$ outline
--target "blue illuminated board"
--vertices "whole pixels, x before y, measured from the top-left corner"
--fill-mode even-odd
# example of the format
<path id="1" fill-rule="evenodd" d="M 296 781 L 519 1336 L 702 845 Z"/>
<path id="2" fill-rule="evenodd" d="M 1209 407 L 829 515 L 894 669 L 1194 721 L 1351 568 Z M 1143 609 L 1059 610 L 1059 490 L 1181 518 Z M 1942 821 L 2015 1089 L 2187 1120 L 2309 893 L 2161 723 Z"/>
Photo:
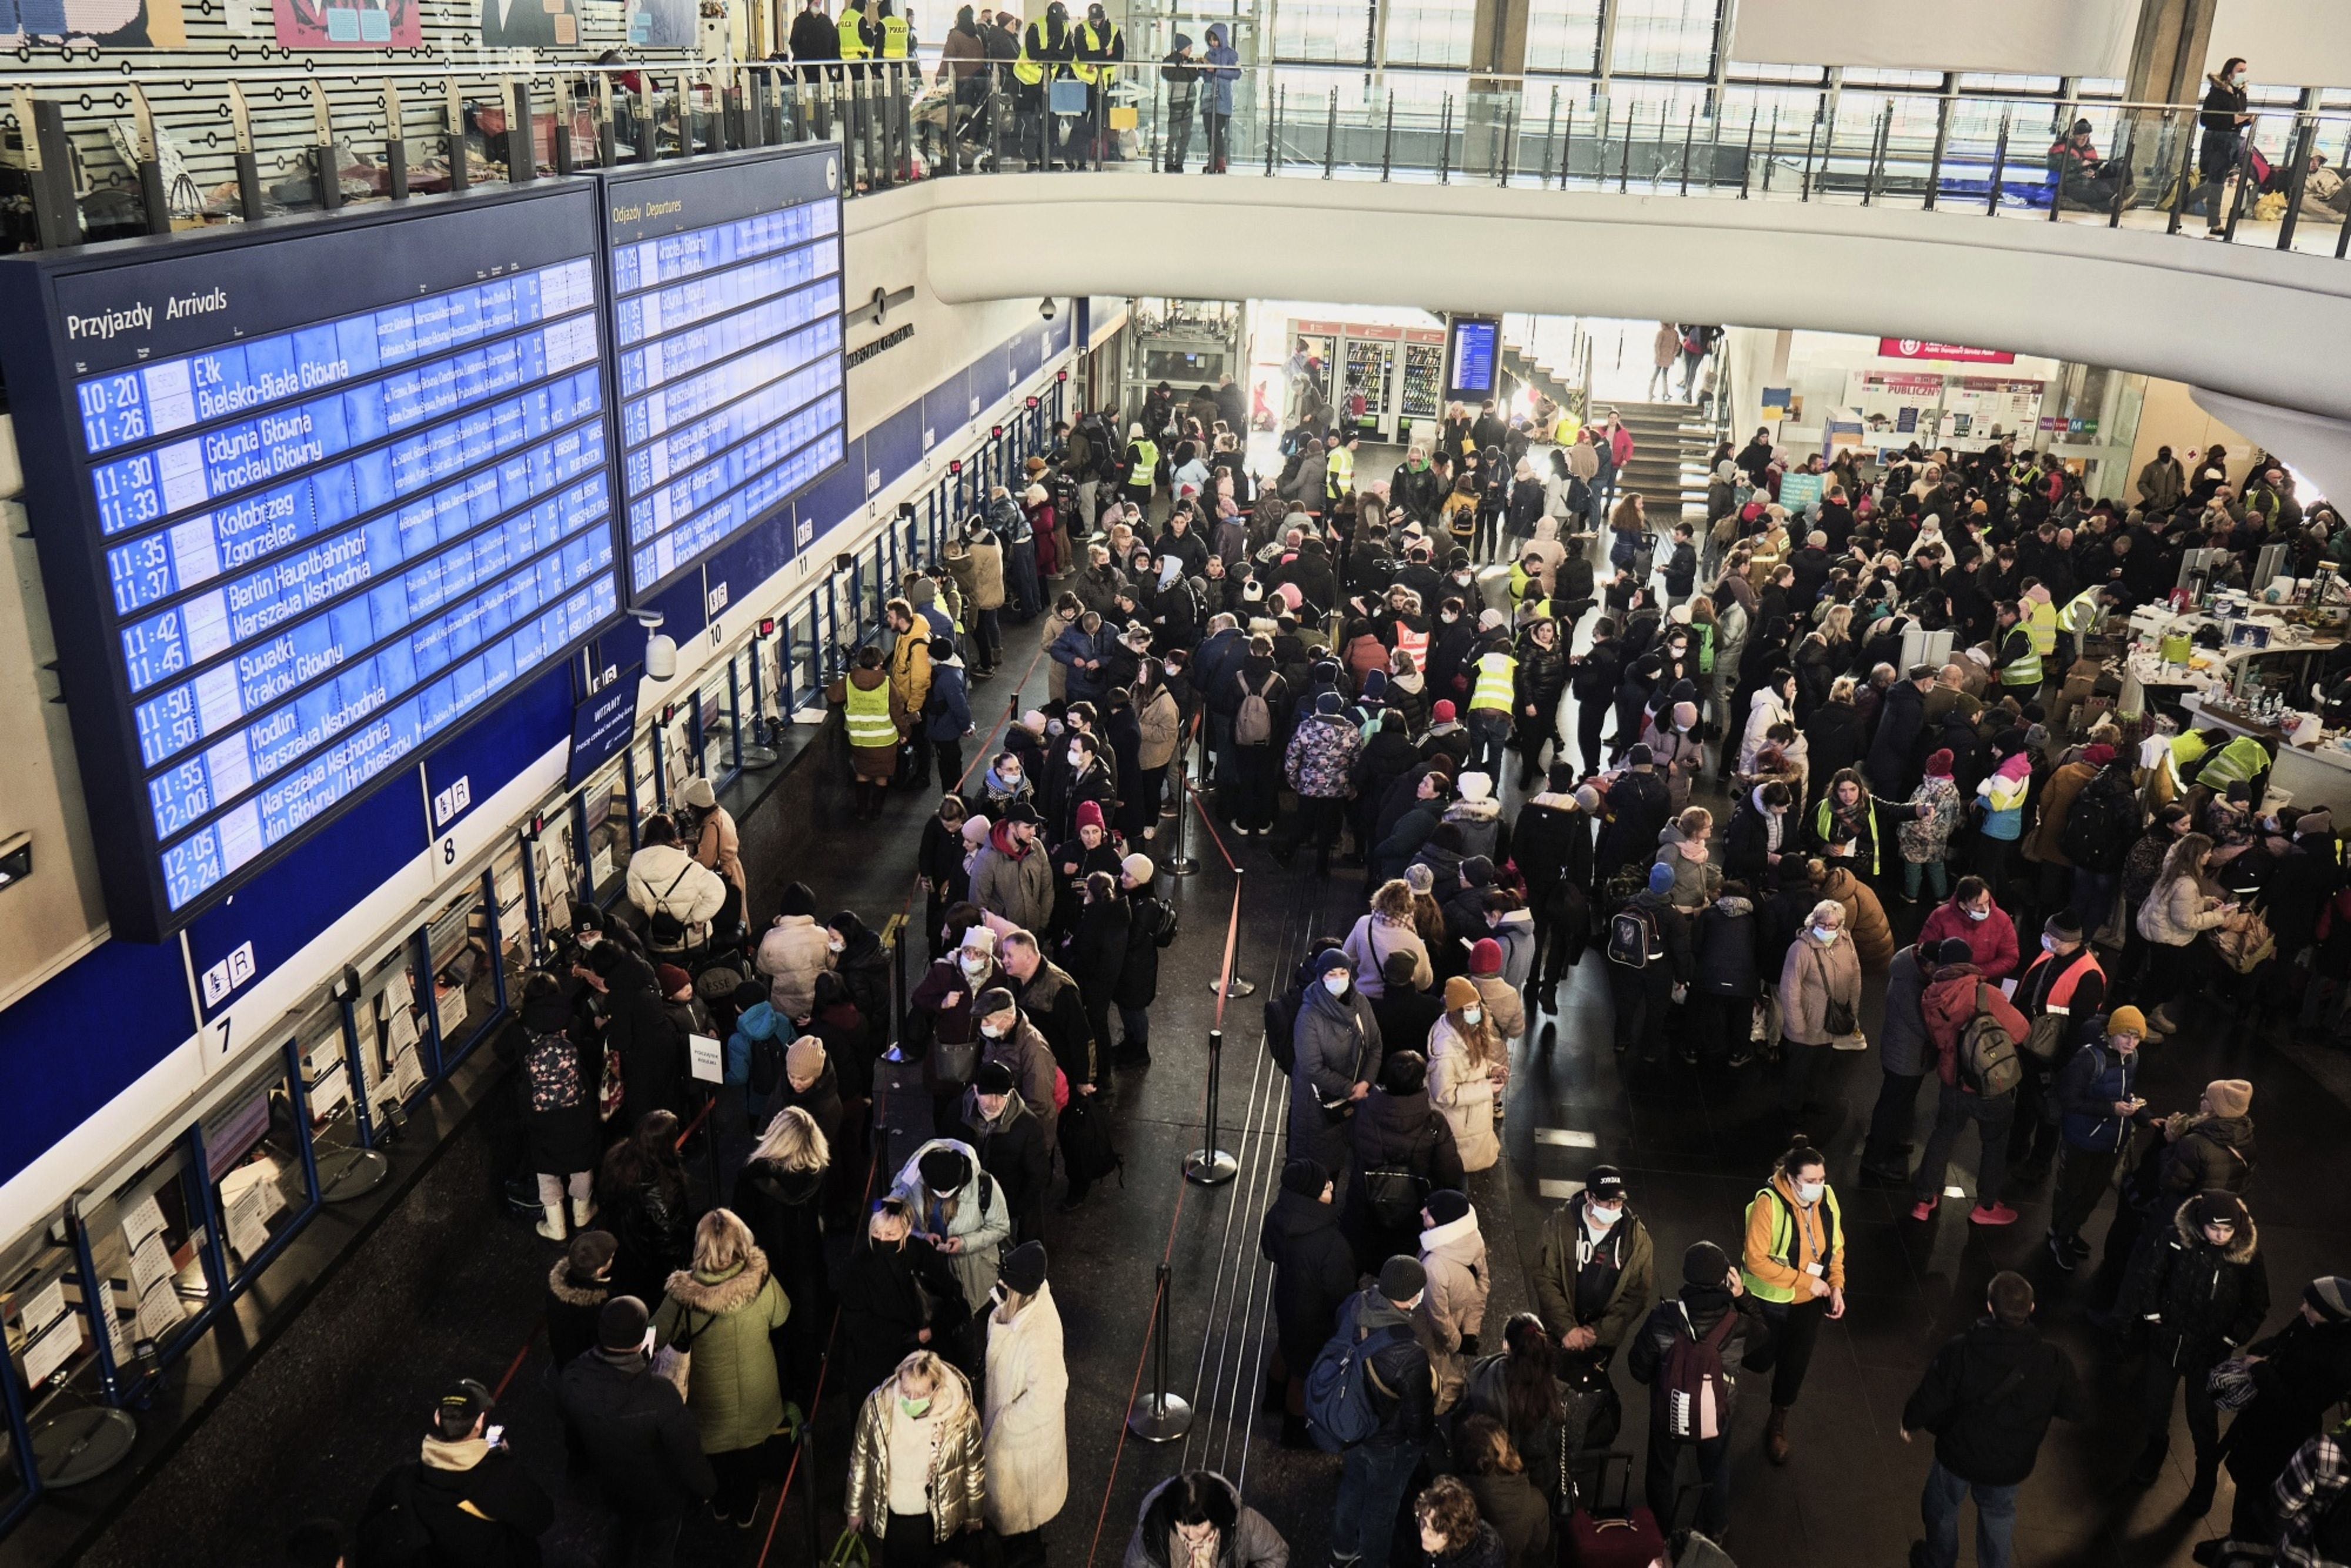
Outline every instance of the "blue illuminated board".
<path id="1" fill-rule="evenodd" d="M 0 263 L 0 340 L 92 818 L 128 830 L 100 835 L 109 915 L 118 935 L 156 940 L 237 887 L 302 837 L 616 618 L 624 594 L 596 184 L 565 182 L 449 204 Z M 792 343 L 790 287 L 760 302 L 776 344 Z M 679 287 L 695 282 L 690 256 L 674 264 Z"/>
<path id="2" fill-rule="evenodd" d="M 737 535 L 777 520 L 796 497 L 841 464 L 846 447 L 838 149 L 820 147 L 779 150 L 664 170 L 616 171 L 603 182 L 617 376 L 622 534 L 632 603 L 647 599 Z"/>
<path id="3" fill-rule="evenodd" d="M 1447 399 L 1480 401 L 1496 395 L 1501 350 L 1499 323 L 1497 319 L 1481 317 L 1453 317 L 1449 321 Z"/>

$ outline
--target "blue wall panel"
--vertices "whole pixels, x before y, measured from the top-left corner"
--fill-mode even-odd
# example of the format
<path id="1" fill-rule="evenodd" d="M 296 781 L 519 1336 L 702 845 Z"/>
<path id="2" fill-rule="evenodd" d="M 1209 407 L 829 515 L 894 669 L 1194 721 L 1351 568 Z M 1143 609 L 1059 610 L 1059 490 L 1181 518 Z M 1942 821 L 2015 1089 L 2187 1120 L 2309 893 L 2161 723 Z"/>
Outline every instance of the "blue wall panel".
<path id="1" fill-rule="evenodd" d="M 918 463 L 922 455 L 922 408 L 919 401 L 905 407 L 866 434 L 864 467 L 869 476 L 879 472 L 879 487 L 889 486 Z"/>
<path id="2" fill-rule="evenodd" d="M 923 428 L 929 432 L 933 443 L 945 442 L 970 418 L 966 371 L 959 370 L 924 395 L 920 401 Z"/>
<path id="3" fill-rule="evenodd" d="M 195 1024 L 179 943 L 152 946 L 110 940 L 0 1014 L 0 1169 L 12 1176 L 93 1114 L 193 1033 Z M 367 813 L 365 807 L 342 820 L 344 827 Z M 262 883 L 236 896 L 250 900 Z"/>
<path id="4" fill-rule="evenodd" d="M 789 562 L 792 556 L 793 514 L 789 511 L 730 542 L 706 562 L 705 576 L 709 589 L 714 592 L 723 586 L 726 589 L 728 606 L 739 605 L 747 594 Z"/>
<path id="5" fill-rule="evenodd" d="M 402 867 L 429 846 L 423 804 L 416 771 L 403 768 L 376 792 L 221 905 L 205 912 L 185 929 L 190 958 L 199 977 L 215 964 L 230 959 L 248 940 L 253 944 L 251 978 L 272 972 L 351 908 L 356 907 Z M 232 1002 L 241 985 L 206 1008 L 209 1018 Z"/>
<path id="6" fill-rule="evenodd" d="M 436 840 L 549 749 L 569 740 L 574 704 L 572 671 L 577 662 L 568 662 L 492 709 L 489 716 L 428 757 L 424 765 L 429 814 L 444 792 L 463 779 L 468 803 L 428 823 Z"/>

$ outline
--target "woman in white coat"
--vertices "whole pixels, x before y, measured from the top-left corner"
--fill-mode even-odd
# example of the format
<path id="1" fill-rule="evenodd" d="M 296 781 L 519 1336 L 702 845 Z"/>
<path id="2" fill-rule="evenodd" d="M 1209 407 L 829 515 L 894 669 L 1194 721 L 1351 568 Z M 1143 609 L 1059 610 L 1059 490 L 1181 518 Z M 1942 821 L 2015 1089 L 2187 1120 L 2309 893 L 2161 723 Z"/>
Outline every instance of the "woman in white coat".
<path id="1" fill-rule="evenodd" d="M 1496 1128 L 1497 1097 L 1508 1077 L 1507 1051 L 1499 1035 L 1487 1016 L 1479 987 L 1463 976 L 1448 977 L 1445 989 L 1446 1013 L 1432 1026 L 1427 1042 L 1429 1099 L 1450 1126 L 1465 1172 L 1491 1167 L 1499 1160 L 1499 1147 Z"/>
<path id="2" fill-rule="evenodd" d="M 986 1519 L 1001 1542 L 1003 1568 L 1034 1568 L 1045 1561 L 1043 1529 L 1063 1508 L 1069 1485 L 1065 1409 L 1068 1388 L 1061 1322 L 1046 1280 L 1047 1253 L 1041 1242 L 1029 1241 L 1007 1256 L 988 1316 L 985 1388 L 984 1451 L 987 1461 Z"/>

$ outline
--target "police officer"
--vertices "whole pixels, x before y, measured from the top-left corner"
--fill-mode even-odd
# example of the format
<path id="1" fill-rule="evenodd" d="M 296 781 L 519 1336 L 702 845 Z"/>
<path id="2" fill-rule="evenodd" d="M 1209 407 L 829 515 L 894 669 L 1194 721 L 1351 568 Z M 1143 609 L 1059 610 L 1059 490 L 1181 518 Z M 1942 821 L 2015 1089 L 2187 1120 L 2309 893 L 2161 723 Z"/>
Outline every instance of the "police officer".
<path id="1" fill-rule="evenodd" d="M 845 0 L 837 25 L 839 57 L 843 63 L 841 74 L 849 85 L 844 118 L 848 120 L 852 170 L 867 134 L 862 81 L 866 73 L 865 62 L 875 57 L 880 32 L 867 17 L 867 0 Z"/>
<path id="2" fill-rule="evenodd" d="M 894 0 L 876 0 L 876 20 L 869 25 L 876 38 L 875 53 L 883 63 L 874 73 L 882 80 L 885 115 L 893 158 L 910 157 L 907 95 L 910 68 L 917 78 L 920 71 L 905 64 L 913 57 L 916 44 L 909 20 L 897 15 Z M 895 177 L 911 178 L 912 169 L 902 166 L 893 171 Z"/>

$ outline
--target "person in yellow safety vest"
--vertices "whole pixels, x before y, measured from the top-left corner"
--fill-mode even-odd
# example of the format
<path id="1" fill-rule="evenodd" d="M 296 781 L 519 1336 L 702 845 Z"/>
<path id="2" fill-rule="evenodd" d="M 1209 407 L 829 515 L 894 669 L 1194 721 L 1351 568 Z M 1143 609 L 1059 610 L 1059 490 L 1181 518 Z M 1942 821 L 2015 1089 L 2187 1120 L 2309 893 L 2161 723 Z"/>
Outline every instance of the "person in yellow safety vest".
<path id="1" fill-rule="evenodd" d="M 1359 440 L 1358 434 L 1349 432 L 1340 438 L 1341 443 L 1327 453 L 1325 481 L 1326 513 L 1334 512 L 1339 502 L 1352 495 L 1355 450 Z"/>
<path id="2" fill-rule="evenodd" d="M 1130 423 L 1125 457 L 1125 472 L 1122 484 L 1122 498 L 1142 508 L 1148 508 L 1155 486 L 1160 457 L 1158 446 L 1147 434 L 1141 421 Z"/>
<path id="3" fill-rule="evenodd" d="M 906 19 L 895 14 L 893 0 L 879 0 L 878 9 L 879 57 L 884 59 L 906 59 L 912 57 L 914 42 L 911 26 Z"/>
<path id="4" fill-rule="evenodd" d="M 1043 16 L 1029 23 L 1021 34 L 1019 56 L 1012 72 L 1019 87 L 1018 110 L 1022 120 L 1019 141 L 1024 156 L 1034 156 L 1040 166 L 1050 168 L 1065 143 L 1064 129 L 1048 110 L 1047 78 L 1061 79 L 1071 76 L 1076 43 L 1063 0 L 1051 0 Z"/>
<path id="5" fill-rule="evenodd" d="M 2217 752 L 2208 755 L 2195 782 L 2224 794 L 2230 784 L 2249 781 L 2267 772 L 2273 763 L 2270 752 L 2259 739 L 2245 735 L 2232 738 Z"/>
<path id="6" fill-rule="evenodd" d="M 891 712 L 892 692 L 880 648 L 870 645 L 859 652 L 855 665 L 842 683 L 845 732 L 852 750 L 857 820 L 869 820 L 881 814 L 884 792 L 895 770 L 900 735 Z"/>
<path id="7" fill-rule="evenodd" d="M 2035 652 L 2045 661 L 2053 653 L 2059 627 L 2058 616 L 2050 591 L 2038 581 L 2030 581 L 2020 595 L 2019 604 L 2026 621 Z"/>
<path id="8" fill-rule="evenodd" d="M 2070 601 L 2059 617 L 2060 630 L 2074 636 L 2078 645 L 2103 624 L 2113 607 L 2121 601 L 2121 591 L 2110 584 L 2097 584 L 2085 590 Z"/>
<path id="9" fill-rule="evenodd" d="M 1996 668 L 2002 689 L 2025 700 L 2038 690 L 2043 680 L 2043 664 L 2020 606 L 2015 601 L 2001 601 L 1997 608 L 1998 623 Z"/>
<path id="10" fill-rule="evenodd" d="M 1468 767 L 1493 779 L 1502 779 L 1512 727 L 1518 662 L 1512 653 L 1506 614 L 1498 610 L 1487 609 L 1479 617 L 1479 634 L 1485 640 L 1474 662 L 1475 678 L 1466 719 L 1472 745 Z"/>
<path id="11" fill-rule="evenodd" d="M 879 34 L 866 16 L 865 0 L 847 0 L 840 15 L 837 30 L 841 58 L 844 63 L 846 76 L 854 80 L 863 75 L 862 62 L 875 55 Z"/>
<path id="12" fill-rule="evenodd" d="M 1098 0 L 1088 5 L 1086 18 L 1074 29 L 1075 76 L 1092 85 L 1107 85 L 1114 83 L 1119 74 L 1114 67 L 1126 59 L 1124 35 L 1108 16 L 1103 5 Z"/>

